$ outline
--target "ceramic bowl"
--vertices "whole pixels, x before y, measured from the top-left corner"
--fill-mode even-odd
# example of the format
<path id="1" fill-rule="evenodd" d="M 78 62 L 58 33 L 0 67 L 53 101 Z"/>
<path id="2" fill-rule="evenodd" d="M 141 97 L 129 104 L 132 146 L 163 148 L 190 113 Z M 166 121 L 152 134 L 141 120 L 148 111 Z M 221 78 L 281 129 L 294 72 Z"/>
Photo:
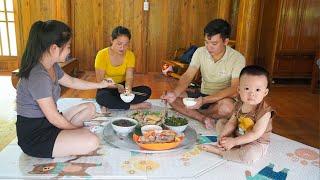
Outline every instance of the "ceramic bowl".
<path id="1" fill-rule="evenodd" d="M 188 125 L 188 124 L 180 126 L 171 126 L 164 124 L 167 128 L 171 130 L 177 132 L 175 133 L 180 134 L 184 132 Z"/>
<path id="2" fill-rule="evenodd" d="M 194 106 L 196 103 L 195 98 L 183 98 L 183 104 L 186 106 Z"/>
<path id="3" fill-rule="evenodd" d="M 125 102 L 128 103 L 132 101 L 134 99 L 135 95 L 133 93 L 129 94 L 125 93 L 121 93 L 123 94 L 120 94 L 120 98 Z"/>
<path id="4" fill-rule="evenodd" d="M 114 119 L 113 119 L 111 123 L 112 127 L 116 132 L 116 133 L 120 135 L 125 136 L 132 132 L 138 123 L 137 121 L 131 118 L 123 117 L 119 117 Z"/>

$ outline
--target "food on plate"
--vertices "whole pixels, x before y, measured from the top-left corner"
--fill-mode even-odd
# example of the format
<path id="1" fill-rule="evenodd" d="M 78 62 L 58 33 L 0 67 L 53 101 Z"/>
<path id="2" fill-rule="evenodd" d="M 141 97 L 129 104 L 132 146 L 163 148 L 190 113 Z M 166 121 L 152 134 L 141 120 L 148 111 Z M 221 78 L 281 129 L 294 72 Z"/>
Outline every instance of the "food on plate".
<path id="1" fill-rule="evenodd" d="M 146 126 L 142 126 L 141 129 L 141 133 L 144 134 L 150 131 L 162 131 L 163 128 L 161 126 L 157 125 L 144 125 Z"/>
<path id="2" fill-rule="evenodd" d="M 162 124 L 162 121 L 164 117 L 164 113 L 160 112 L 144 111 L 137 111 L 131 115 L 131 119 L 132 118 L 138 121 L 141 126 L 148 125 L 158 125 Z"/>
<path id="3" fill-rule="evenodd" d="M 146 144 L 151 143 L 168 143 L 176 141 L 177 135 L 174 131 L 170 130 L 164 130 L 160 131 L 147 131 L 143 136 L 139 136 L 141 137 L 138 139 L 139 144 L 140 143 Z"/>

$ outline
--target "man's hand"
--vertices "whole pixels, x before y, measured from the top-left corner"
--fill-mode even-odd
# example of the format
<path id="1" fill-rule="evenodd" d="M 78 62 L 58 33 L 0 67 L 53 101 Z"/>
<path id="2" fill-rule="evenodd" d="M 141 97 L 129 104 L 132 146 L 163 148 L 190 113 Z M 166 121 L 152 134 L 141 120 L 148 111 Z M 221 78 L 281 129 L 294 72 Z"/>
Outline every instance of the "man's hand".
<path id="1" fill-rule="evenodd" d="M 199 109 L 203 104 L 203 97 L 199 97 L 195 99 L 196 104 L 193 106 L 189 106 L 186 108 L 191 109 Z"/>
<path id="2" fill-rule="evenodd" d="M 222 137 L 219 143 L 221 146 L 227 150 L 229 150 L 236 145 L 236 141 L 235 138 L 229 137 Z"/>
<path id="3" fill-rule="evenodd" d="M 174 92 L 170 91 L 168 91 L 168 92 L 163 94 L 160 98 L 163 100 L 165 100 L 169 102 L 169 103 L 173 103 L 176 99 L 177 98 Z"/>

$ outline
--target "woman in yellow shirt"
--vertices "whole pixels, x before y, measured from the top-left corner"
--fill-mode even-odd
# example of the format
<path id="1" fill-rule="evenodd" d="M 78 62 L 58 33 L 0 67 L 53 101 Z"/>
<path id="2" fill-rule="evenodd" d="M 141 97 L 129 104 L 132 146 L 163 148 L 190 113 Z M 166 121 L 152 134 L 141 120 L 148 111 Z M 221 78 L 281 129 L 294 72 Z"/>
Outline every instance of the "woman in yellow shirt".
<path id="1" fill-rule="evenodd" d="M 103 79 L 110 78 L 119 85 L 109 88 L 98 89 L 96 96 L 97 103 L 103 107 L 111 109 L 146 109 L 151 107 L 151 103 L 143 102 L 150 97 L 151 93 L 151 89 L 146 86 L 142 86 L 132 87 L 134 77 L 135 57 L 132 51 L 128 50 L 128 46 L 131 38 L 131 33 L 126 27 L 118 26 L 112 31 L 111 40 L 112 45 L 99 51 L 96 57 L 95 62 L 95 69 L 97 82 L 101 82 Z M 135 95 L 135 98 L 130 103 L 126 103 L 121 100 L 120 95 L 125 90 L 129 92 L 135 91 L 147 94 L 146 96 Z"/>

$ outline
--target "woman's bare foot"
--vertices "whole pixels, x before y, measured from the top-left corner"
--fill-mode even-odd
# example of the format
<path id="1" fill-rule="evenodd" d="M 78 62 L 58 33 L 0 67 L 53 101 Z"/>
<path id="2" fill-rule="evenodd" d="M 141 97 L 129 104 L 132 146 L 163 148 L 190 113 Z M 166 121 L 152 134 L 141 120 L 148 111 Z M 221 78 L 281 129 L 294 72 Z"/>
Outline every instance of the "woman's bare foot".
<path id="1" fill-rule="evenodd" d="M 201 145 L 200 148 L 205 151 L 209 152 L 222 156 L 222 154 L 224 150 L 224 149 L 219 147 L 216 145 L 204 144 L 206 145 Z"/>
<path id="2" fill-rule="evenodd" d="M 130 106 L 130 110 L 145 109 L 150 109 L 151 107 L 151 103 L 147 102 L 144 102 L 136 104 L 131 104 Z"/>
<path id="3" fill-rule="evenodd" d="M 95 118 L 102 117 L 108 117 L 111 113 L 111 112 L 107 110 L 109 109 L 103 106 L 100 106 L 101 113 L 100 111 L 100 113 L 96 112 L 93 119 Z"/>
<path id="4" fill-rule="evenodd" d="M 106 114 L 108 111 L 108 109 L 104 106 L 100 106 L 101 112 L 102 114 Z"/>

